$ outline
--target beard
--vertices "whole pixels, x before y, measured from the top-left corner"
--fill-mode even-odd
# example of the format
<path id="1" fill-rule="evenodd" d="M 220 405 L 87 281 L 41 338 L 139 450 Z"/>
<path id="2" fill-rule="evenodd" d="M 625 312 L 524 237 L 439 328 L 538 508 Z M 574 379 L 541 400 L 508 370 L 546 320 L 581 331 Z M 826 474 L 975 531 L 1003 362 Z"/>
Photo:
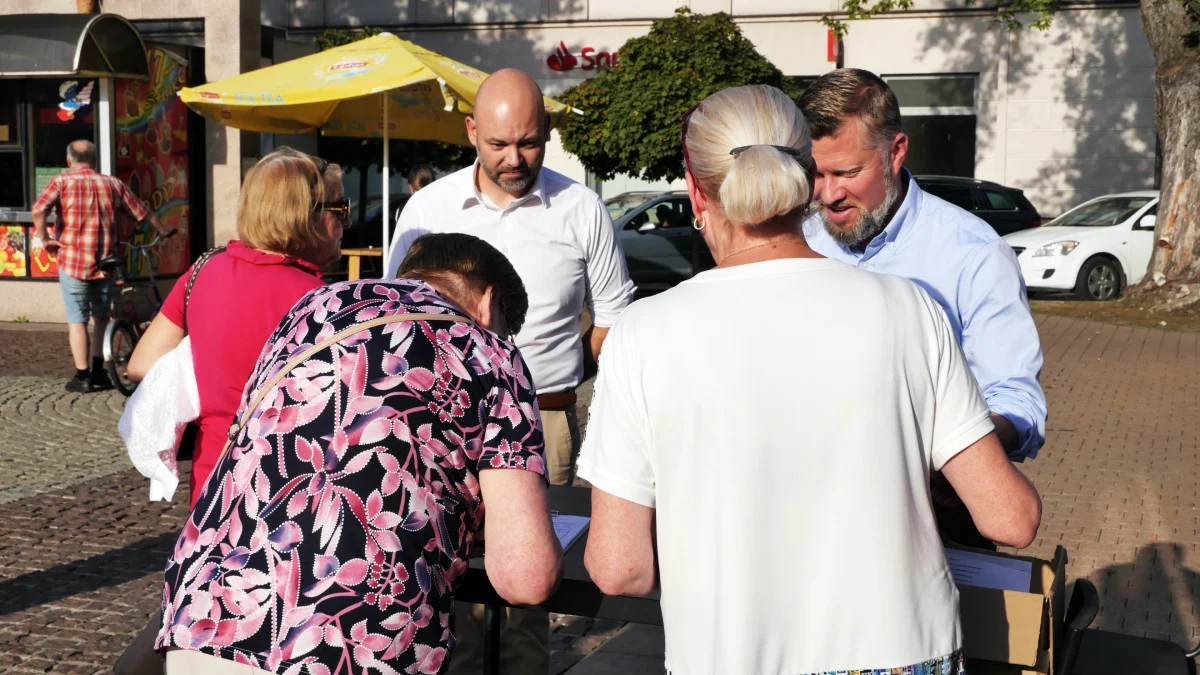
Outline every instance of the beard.
<path id="1" fill-rule="evenodd" d="M 502 164 L 494 168 L 488 165 L 481 155 L 479 158 L 479 164 L 486 176 L 495 184 L 508 193 L 518 195 L 524 195 L 536 181 L 540 171 L 544 157 L 544 153 L 537 158 L 536 163 L 515 167 Z M 518 172 L 519 176 L 511 177 L 504 177 L 504 172 Z"/>
<path id="2" fill-rule="evenodd" d="M 884 230 L 888 223 L 888 218 L 899 199 L 899 188 L 889 165 L 884 163 L 884 178 L 886 186 L 885 200 L 877 207 L 869 211 L 865 211 L 858 207 L 858 215 L 849 228 L 835 224 L 829 217 L 826 205 L 814 205 L 827 233 L 839 244 L 846 247 L 863 247 Z"/>

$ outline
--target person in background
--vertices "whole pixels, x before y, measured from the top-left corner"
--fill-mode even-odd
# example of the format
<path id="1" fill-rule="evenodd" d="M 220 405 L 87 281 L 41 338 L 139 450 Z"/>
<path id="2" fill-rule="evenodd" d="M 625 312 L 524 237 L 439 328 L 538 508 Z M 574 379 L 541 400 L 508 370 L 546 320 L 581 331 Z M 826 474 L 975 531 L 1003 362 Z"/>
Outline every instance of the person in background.
<path id="1" fill-rule="evenodd" d="M 815 189 L 816 213 L 805 226 L 809 242 L 815 251 L 870 271 L 902 275 L 923 287 L 942 306 L 989 406 L 996 433 L 1013 462 L 1036 457 L 1045 440 L 1047 405 L 1039 380 L 1043 357 L 1019 265 L 1011 248 L 988 224 L 963 209 L 924 192 L 904 166 L 909 140 L 901 130 L 900 104 L 889 86 L 875 74 L 859 69 L 841 69 L 826 74 L 808 87 L 798 102 L 811 127 L 818 170 Z M 939 521 L 945 534 L 960 544 L 991 547 L 977 531 L 966 509 L 939 476 L 935 476 Z"/>
<path id="2" fill-rule="evenodd" d="M 147 220 L 161 236 L 171 236 L 176 229 L 164 227 L 152 210 L 117 178 L 95 172 L 97 158 L 94 144 L 86 140 L 77 140 L 66 146 L 68 170 L 50 180 L 31 210 L 36 234 L 48 254 L 57 256 L 60 286 L 67 317 L 69 342 L 76 373 L 66 384 L 67 391 L 81 393 L 111 387 L 103 365 L 102 343 L 109 312 L 109 298 L 112 282 L 108 272 L 98 267 L 98 262 L 118 255 L 116 214 L 122 210 L 137 221 Z M 52 208 L 58 213 L 52 237 L 48 232 L 46 214 Z M 90 351 L 88 325 L 89 317 L 92 321 Z"/>
<path id="3" fill-rule="evenodd" d="M 408 173 L 407 180 L 411 193 L 414 194 L 434 181 L 435 175 L 432 167 L 423 164 L 419 164 L 412 167 Z"/>
<path id="4" fill-rule="evenodd" d="M 414 241 L 396 281 L 349 280 L 304 295 L 271 336 L 245 389 L 230 443 L 183 531 L 167 566 L 159 649 L 166 649 L 166 673 L 443 673 L 452 645 L 453 586 L 466 571 L 470 544 L 485 533 L 487 576 L 500 596 L 511 603 L 534 604 L 544 601 L 558 584 L 562 552 L 551 523 L 535 394 L 516 346 L 506 336 L 522 325 L 528 302 L 520 278 L 505 257 L 483 241 L 465 234 L 432 234 Z M 283 372 L 301 352 L 297 367 Z"/>
<path id="5" fill-rule="evenodd" d="M 634 290 L 608 211 L 596 193 L 542 165 L 550 129 L 542 94 L 534 80 L 523 72 L 507 69 L 492 73 L 479 88 L 473 115 L 466 119 L 467 132 L 478 153 L 478 160 L 471 166 L 436 181 L 409 199 L 398 221 L 390 255 L 392 267 L 384 278 L 395 277 L 397 267 L 417 237 L 430 232 L 463 232 L 477 236 L 496 247 L 511 260 L 529 294 L 529 317 L 515 341 L 528 363 L 535 385 L 544 428 L 549 481 L 556 486 L 572 483 L 580 434 L 575 408 L 577 387 L 592 368 L 612 323 L 631 300 Z M 549 670 L 548 615 L 538 610 L 510 610 L 502 644 L 502 669 L 515 673 L 545 673 Z M 459 647 L 450 673 L 479 673 L 482 661 L 482 606 L 463 606 L 457 612 Z M 594 326 L 582 334 L 581 315 L 586 305 L 591 313 Z"/>
<path id="6" fill-rule="evenodd" d="M 272 329 L 303 294 L 322 285 L 321 269 L 339 259 L 343 228 L 347 226 L 349 206 L 344 197 L 341 168 L 285 147 L 265 156 L 248 172 L 240 194 L 237 229 L 238 237 L 204 263 L 195 278 L 190 297 L 186 297 L 188 283 L 177 283 L 133 353 L 128 366 L 130 378 L 139 382 L 158 358 L 178 345 L 185 335 L 190 335 L 201 407 L 190 481 L 190 496 L 193 506 L 219 455 L 248 376 Z"/>
<path id="7" fill-rule="evenodd" d="M 673 225 L 672 220 L 672 210 L 670 206 L 666 204 L 662 204 L 656 208 L 656 218 L 658 222 L 658 227 L 661 228 L 671 227 Z"/>
<path id="8" fill-rule="evenodd" d="M 957 596 L 930 505 L 929 468 L 941 469 L 966 503 L 981 532 L 998 542 L 1020 548 L 1031 544 L 1041 519 L 1039 495 L 1003 453 L 993 422 L 944 312 L 920 286 L 899 276 L 871 274 L 812 251 L 801 232 L 816 169 L 806 121 L 790 98 L 771 86 L 728 88 L 702 101 L 683 120 L 682 142 L 688 192 L 697 224 L 718 265 L 655 297 L 634 302 L 617 321 L 606 343 L 580 461 L 580 476 L 592 483 L 592 517 L 584 563 L 600 590 L 609 595 L 646 595 L 660 581 L 668 673 L 792 675 L 830 672 L 960 674 L 963 666 Z"/>

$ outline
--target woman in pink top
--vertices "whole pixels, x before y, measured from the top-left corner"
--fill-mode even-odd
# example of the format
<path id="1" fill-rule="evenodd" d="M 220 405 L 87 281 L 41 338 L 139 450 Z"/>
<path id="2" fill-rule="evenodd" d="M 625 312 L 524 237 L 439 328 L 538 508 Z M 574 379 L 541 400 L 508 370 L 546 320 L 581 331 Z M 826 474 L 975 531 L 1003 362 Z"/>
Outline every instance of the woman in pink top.
<path id="1" fill-rule="evenodd" d="M 246 382 L 269 335 L 302 295 L 321 285 L 320 270 L 340 258 L 343 227 L 348 224 L 349 203 L 345 200 L 340 167 L 284 147 L 263 158 L 248 173 L 242 187 L 238 211 L 238 239 L 229 241 L 225 251 L 212 257 L 202 268 L 185 303 L 185 283 L 177 283 L 130 359 L 129 377 L 138 382 L 160 356 L 178 345 L 189 333 L 201 407 L 190 485 L 193 506 L 221 451 Z"/>

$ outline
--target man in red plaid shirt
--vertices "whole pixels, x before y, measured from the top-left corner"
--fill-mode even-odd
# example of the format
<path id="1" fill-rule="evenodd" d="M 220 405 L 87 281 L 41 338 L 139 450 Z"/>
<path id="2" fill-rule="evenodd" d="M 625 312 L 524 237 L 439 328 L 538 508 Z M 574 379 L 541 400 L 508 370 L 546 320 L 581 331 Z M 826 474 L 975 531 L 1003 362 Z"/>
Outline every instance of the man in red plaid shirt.
<path id="1" fill-rule="evenodd" d="M 69 326 L 69 338 L 76 374 L 67 384 L 67 390 L 80 393 L 111 386 L 104 372 L 101 345 L 108 316 L 108 301 L 111 284 L 108 273 L 96 267 L 99 260 L 117 255 L 116 213 L 120 208 L 140 222 L 147 219 L 160 234 L 168 236 L 176 231 L 165 229 L 150 208 L 118 179 L 95 172 L 96 148 L 90 141 L 77 140 L 67 146 L 68 170 L 51 180 L 33 207 L 33 217 L 36 233 L 48 253 L 57 256 L 60 284 Z M 47 234 L 46 212 L 52 208 L 58 213 L 53 237 Z M 89 350 L 87 324 L 90 316 L 93 321 L 90 376 L 88 369 Z"/>

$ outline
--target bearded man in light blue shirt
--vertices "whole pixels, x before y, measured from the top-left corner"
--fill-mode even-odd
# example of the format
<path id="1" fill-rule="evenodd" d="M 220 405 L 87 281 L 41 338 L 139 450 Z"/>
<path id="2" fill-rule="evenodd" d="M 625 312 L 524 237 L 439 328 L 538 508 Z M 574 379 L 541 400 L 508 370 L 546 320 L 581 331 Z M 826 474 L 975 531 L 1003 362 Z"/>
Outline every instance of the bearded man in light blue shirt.
<path id="1" fill-rule="evenodd" d="M 895 95 L 880 77 L 859 69 L 839 69 L 819 78 L 798 101 L 811 129 L 816 165 L 814 215 L 804 225 L 809 245 L 818 253 L 873 271 L 907 277 L 923 287 L 945 310 L 990 408 L 998 436 L 1013 462 L 1035 457 L 1044 442 L 1047 407 L 1038 376 L 1043 362 L 1040 342 L 1015 254 L 988 224 L 960 208 L 922 191 L 904 166 L 908 145 Z"/>

